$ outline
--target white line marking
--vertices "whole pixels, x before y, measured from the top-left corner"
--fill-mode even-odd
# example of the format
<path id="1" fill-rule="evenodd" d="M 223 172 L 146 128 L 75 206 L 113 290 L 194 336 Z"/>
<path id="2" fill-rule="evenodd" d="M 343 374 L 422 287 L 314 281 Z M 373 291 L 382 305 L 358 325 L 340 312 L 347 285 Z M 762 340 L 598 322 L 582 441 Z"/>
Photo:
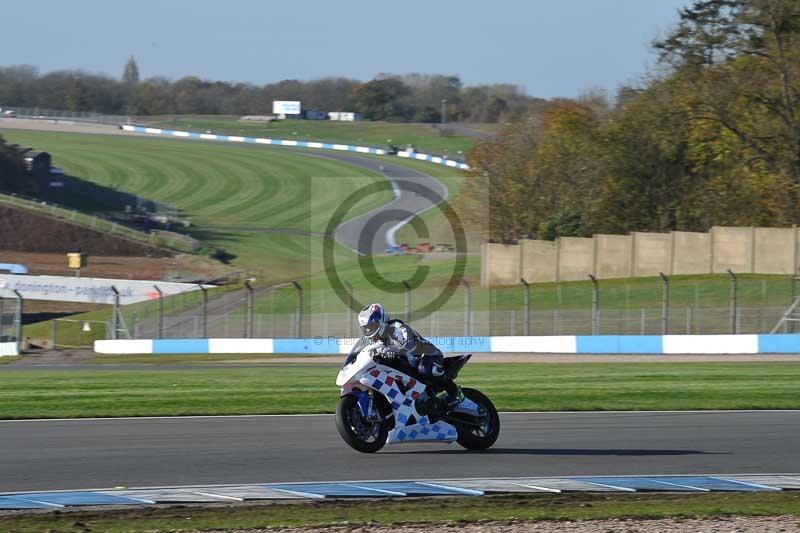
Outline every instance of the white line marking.
<path id="1" fill-rule="evenodd" d="M 232 418 L 302 417 L 332 417 L 334 413 L 299 413 L 297 414 L 254 414 L 232 415 L 192 415 L 124 417 L 97 417 L 75 418 L 49 418 L 27 419 L 1 419 L 0 423 L 29 422 L 60 422 L 134 420 L 166 420 Z M 784 410 L 778 409 L 754 409 L 738 410 L 733 409 L 729 410 L 706 410 L 618 411 L 507 411 L 498 412 L 503 415 L 514 415 L 533 414 L 574 415 L 583 414 L 593 416 L 608 414 L 639 414 L 643 415 L 658 414 L 721 414 L 744 413 L 800 413 L 800 409 L 788 409 Z"/>
<path id="2" fill-rule="evenodd" d="M 200 495 L 210 497 L 226 500 L 230 500 L 234 501 L 243 502 L 244 498 L 229 496 L 222 495 L 197 491 L 189 491 L 189 492 Z"/>
<path id="3" fill-rule="evenodd" d="M 65 507 L 65 504 L 60 504 L 49 502 L 42 501 L 29 498 L 19 497 L 13 497 L 13 499 L 40 504 L 43 505 L 61 508 Z"/>
<path id="4" fill-rule="evenodd" d="M 268 487 L 270 489 L 298 496 L 309 498 L 318 499 L 323 499 L 326 497 L 320 494 L 307 492 L 297 491 L 272 487 Z"/>
<path id="5" fill-rule="evenodd" d="M 484 495 L 484 492 L 480 490 L 457 487 L 427 482 L 417 482 L 418 484 L 446 490 L 450 491 L 454 491 L 469 495 L 480 496 Z"/>
<path id="6" fill-rule="evenodd" d="M 705 489 L 705 488 L 688 485 L 669 482 L 653 479 L 646 478 L 648 481 L 656 483 L 661 484 L 679 487 L 686 488 L 701 492 L 710 492 L 710 489 Z"/>
<path id="7" fill-rule="evenodd" d="M 547 492 L 560 493 L 563 491 L 560 489 L 551 488 L 524 483 L 510 482 L 509 484 L 543 491 Z"/>
<path id="8" fill-rule="evenodd" d="M 360 489 L 368 491 L 374 491 L 380 493 L 384 493 L 389 495 L 402 496 L 407 496 L 406 493 L 370 487 L 366 487 L 354 484 L 346 483 L 343 485 Z"/>
<path id="9" fill-rule="evenodd" d="M 589 481 L 584 479 L 579 480 L 575 480 L 573 481 L 581 482 L 592 485 L 595 485 L 625 492 L 636 492 L 636 490 L 631 488 L 618 486 L 605 483 Z"/>
<path id="10" fill-rule="evenodd" d="M 770 490 L 777 491 L 781 491 L 782 489 L 777 487 L 765 485 L 757 483 L 747 482 L 721 477 L 714 477 L 711 479 L 715 479 L 732 483 L 738 484 Z"/>

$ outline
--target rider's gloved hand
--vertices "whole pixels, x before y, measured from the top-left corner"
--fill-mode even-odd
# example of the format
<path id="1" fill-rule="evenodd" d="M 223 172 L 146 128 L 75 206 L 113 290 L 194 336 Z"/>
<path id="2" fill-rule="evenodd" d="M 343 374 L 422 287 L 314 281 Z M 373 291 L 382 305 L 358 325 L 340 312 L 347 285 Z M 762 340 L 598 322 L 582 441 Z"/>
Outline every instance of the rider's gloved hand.
<path id="1" fill-rule="evenodd" d="M 397 351 L 386 345 L 383 345 L 376 348 L 374 352 L 375 356 L 384 359 L 389 360 L 395 358 L 397 355 Z"/>

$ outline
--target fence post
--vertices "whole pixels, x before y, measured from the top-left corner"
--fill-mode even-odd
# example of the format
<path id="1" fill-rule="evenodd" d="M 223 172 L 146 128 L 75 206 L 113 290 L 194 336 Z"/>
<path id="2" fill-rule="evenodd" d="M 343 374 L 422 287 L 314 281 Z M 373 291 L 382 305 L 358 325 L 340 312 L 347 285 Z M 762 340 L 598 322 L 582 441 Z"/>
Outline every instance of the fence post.
<path id="1" fill-rule="evenodd" d="M 460 282 L 465 288 L 465 307 L 464 326 L 465 336 L 470 337 L 471 335 L 471 288 L 468 282 L 464 278 L 460 278 Z"/>
<path id="2" fill-rule="evenodd" d="M 295 281 L 291 281 L 292 285 L 295 287 L 296 293 L 296 300 L 295 323 L 295 332 L 296 338 L 302 338 L 302 287 Z"/>
<path id="3" fill-rule="evenodd" d="M 346 308 L 347 316 L 347 329 L 349 338 L 353 338 L 353 316 L 354 310 L 352 309 L 353 303 L 353 289 L 351 285 L 347 282 L 343 281 L 344 286 L 346 287 L 347 293 L 347 304 Z"/>
<path id="4" fill-rule="evenodd" d="M 598 282 L 595 276 L 591 274 L 588 274 L 593 286 L 592 301 L 592 335 L 599 335 L 600 324 L 599 321 L 599 289 Z"/>
<path id="5" fill-rule="evenodd" d="M 730 288 L 730 329 L 732 334 L 737 334 L 737 278 L 735 274 L 731 269 L 727 269 L 728 275 L 729 273 L 731 283 Z"/>
<path id="6" fill-rule="evenodd" d="M 153 286 L 158 294 L 157 309 L 156 334 L 156 339 L 161 339 L 163 336 L 163 299 L 164 295 L 160 288 L 156 285 Z"/>
<path id="7" fill-rule="evenodd" d="M 112 285 L 111 288 L 114 294 L 114 301 L 112 315 L 112 340 L 118 340 L 119 321 L 119 317 L 120 295 L 116 287 Z"/>
<path id="8" fill-rule="evenodd" d="M 647 318 L 646 313 L 646 309 L 644 308 L 640 308 L 640 335 L 645 335 L 646 333 L 646 320 Z"/>
<path id="9" fill-rule="evenodd" d="M 523 328 L 525 336 L 530 336 L 530 285 L 524 278 L 520 278 L 521 283 L 524 285 L 525 289 L 523 294 L 524 296 L 524 328 Z"/>
<path id="10" fill-rule="evenodd" d="M 692 308 L 687 306 L 686 311 L 686 333 L 687 335 L 692 333 Z"/>
<path id="11" fill-rule="evenodd" d="M 18 290 L 14 290 L 17 300 L 17 307 L 15 315 L 16 324 L 16 328 L 15 332 L 18 349 L 18 351 L 21 347 L 22 337 L 22 328 L 23 306 L 23 298 Z"/>
<path id="12" fill-rule="evenodd" d="M 669 328 L 669 281 L 667 277 L 663 272 L 658 272 L 663 281 L 662 308 L 662 335 L 667 335 Z"/>
<path id="13" fill-rule="evenodd" d="M 405 288 L 405 311 L 406 323 L 411 323 L 411 288 L 406 279 L 402 283 Z"/>
<path id="14" fill-rule="evenodd" d="M 244 283 L 246 291 L 246 316 L 244 336 L 246 338 L 253 338 L 253 323 L 254 301 L 254 291 L 251 283 L 252 279 L 247 279 Z"/>
<path id="15" fill-rule="evenodd" d="M 0 339 L 2 339 L 4 331 L 5 313 L 4 306 L 5 308 L 5 298 L 2 296 L 0 296 Z"/>
<path id="16" fill-rule="evenodd" d="M 200 338 L 208 338 L 207 321 L 207 290 L 204 286 L 202 282 L 197 284 L 202 292 L 202 306 L 201 310 L 202 316 L 201 315 L 202 335 Z"/>

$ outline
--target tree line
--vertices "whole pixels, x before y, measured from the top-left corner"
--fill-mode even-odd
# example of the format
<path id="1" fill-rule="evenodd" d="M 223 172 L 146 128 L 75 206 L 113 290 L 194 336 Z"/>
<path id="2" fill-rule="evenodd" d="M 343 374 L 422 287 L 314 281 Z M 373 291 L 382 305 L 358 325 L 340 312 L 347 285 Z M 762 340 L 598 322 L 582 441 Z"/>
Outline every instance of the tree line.
<path id="1" fill-rule="evenodd" d="M 120 78 L 72 70 L 41 73 L 31 65 L 0 67 L 0 105 L 124 115 L 209 114 L 243 115 L 254 114 L 271 115 L 273 100 L 301 100 L 304 108 L 328 111 L 354 111 L 371 120 L 405 121 L 437 123 L 444 118 L 449 121 L 488 122 L 504 122 L 521 116 L 545 104 L 545 100 L 528 96 L 520 87 L 508 84 L 464 86 L 458 76 L 412 74 L 406 75 L 381 74 L 366 82 L 343 77 L 333 77 L 307 81 L 285 80 L 260 86 L 252 84 L 205 80 L 195 76 L 188 76 L 174 81 L 163 77 L 153 77 L 141 80 L 137 61 L 132 56 L 127 62 Z"/>
<path id="2" fill-rule="evenodd" d="M 35 184 L 26 170 L 22 156 L 14 147 L 16 145 L 9 145 L 0 135 L 0 191 L 7 193 L 20 193 L 28 195 L 35 193 Z"/>
<path id="3" fill-rule="evenodd" d="M 526 116 L 503 129 L 495 139 L 478 144 L 467 156 L 472 169 L 460 196 L 466 215 L 482 228 L 485 237 L 494 242 L 512 242 L 525 237 L 551 239 L 560 236 L 588 236 L 595 233 L 621 233 L 631 231 L 704 231 L 713 225 L 756 226 L 785 226 L 800 223 L 800 3 L 796 0 L 698 0 L 679 11 L 679 19 L 667 36 L 652 45 L 659 54 L 658 69 L 639 87 L 622 87 L 613 103 L 595 93 L 579 99 L 550 102 L 542 112 Z"/>

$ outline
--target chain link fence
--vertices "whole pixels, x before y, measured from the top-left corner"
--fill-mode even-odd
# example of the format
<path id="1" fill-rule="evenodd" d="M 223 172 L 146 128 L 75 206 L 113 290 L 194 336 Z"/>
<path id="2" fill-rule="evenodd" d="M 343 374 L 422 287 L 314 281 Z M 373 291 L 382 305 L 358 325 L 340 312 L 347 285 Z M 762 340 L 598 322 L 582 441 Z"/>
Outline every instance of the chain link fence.
<path id="1" fill-rule="evenodd" d="M 5 294 L 0 296 L 0 342 L 20 342 L 22 335 L 22 325 L 23 299 L 17 294 Z"/>
<path id="2" fill-rule="evenodd" d="M 546 284 L 473 291 L 466 283 L 461 285 L 441 308 L 429 314 L 416 309 L 431 300 L 430 290 L 419 290 L 389 294 L 367 287 L 353 290 L 351 298 L 357 303 L 381 301 L 393 316 L 405 320 L 427 336 L 495 336 L 623 334 L 627 335 L 769 333 L 780 320 L 800 286 L 789 276 L 712 277 L 706 280 L 676 278 L 671 280 L 645 279 L 622 282 L 610 280 L 591 283 Z M 119 316 L 121 338 L 307 338 L 316 336 L 351 337 L 359 335 L 355 315 L 333 292 L 318 287 L 288 284 L 259 288 L 235 287 L 187 293 L 122 309 Z M 785 323 L 779 332 L 794 332 L 793 323 Z"/>
<path id="3" fill-rule="evenodd" d="M 63 110 L 59 110 L 40 107 L 12 107 L 6 106 L 2 108 L 2 113 L 11 112 L 4 117 L 44 120 L 53 120 L 79 122 L 114 125 L 131 124 L 131 116 L 113 115 L 108 115 L 83 111 L 76 112 Z"/>

